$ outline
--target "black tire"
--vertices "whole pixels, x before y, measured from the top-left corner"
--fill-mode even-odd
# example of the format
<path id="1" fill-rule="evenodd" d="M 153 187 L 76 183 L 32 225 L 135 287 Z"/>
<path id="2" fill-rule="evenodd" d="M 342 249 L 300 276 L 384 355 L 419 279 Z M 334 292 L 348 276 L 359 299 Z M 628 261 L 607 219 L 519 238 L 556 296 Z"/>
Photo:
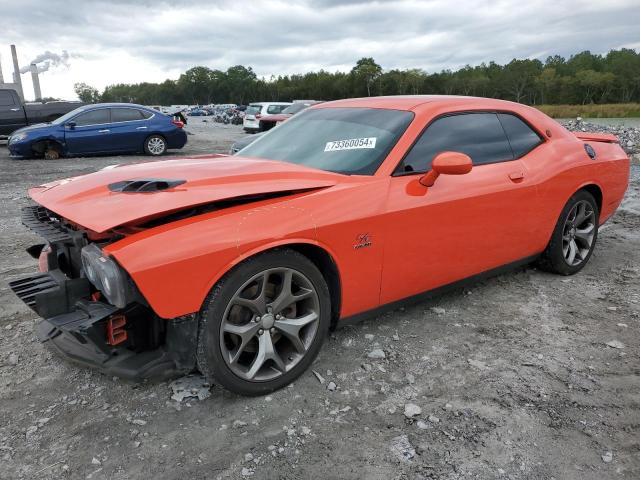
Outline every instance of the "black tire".
<path id="1" fill-rule="evenodd" d="M 167 152 L 167 144 L 166 140 L 163 136 L 159 135 L 151 135 L 145 140 L 144 145 L 144 150 L 147 155 L 156 156 L 160 156 Z"/>
<path id="2" fill-rule="evenodd" d="M 593 196 L 585 190 L 580 190 L 571 197 L 563 209 L 557 222 L 548 245 L 541 257 L 538 263 L 543 270 L 567 276 L 572 275 L 580 271 L 588 262 L 592 254 L 596 244 L 598 232 L 599 212 L 598 204 Z M 586 202 L 590 205 L 593 212 L 595 220 L 593 223 L 593 238 L 586 254 L 581 259 L 580 263 L 576 264 L 570 264 L 566 258 L 563 249 L 563 237 L 569 215 L 576 206 L 582 202 Z"/>
<path id="3" fill-rule="evenodd" d="M 197 353 L 198 368 L 212 383 L 220 385 L 237 394 L 249 396 L 263 395 L 284 387 L 300 376 L 311 364 L 317 356 L 329 329 L 331 314 L 331 302 L 328 287 L 318 268 L 305 256 L 294 250 L 283 248 L 262 253 L 243 262 L 226 274 L 213 288 L 206 299 L 199 315 L 199 329 Z M 304 275 L 313 287 L 317 296 L 319 308 L 317 327 L 308 347 L 298 362 L 289 370 L 270 380 L 254 381 L 248 380 L 236 374 L 224 359 L 221 339 L 223 319 L 232 299 L 248 280 L 266 270 L 276 268 L 292 269 Z"/>

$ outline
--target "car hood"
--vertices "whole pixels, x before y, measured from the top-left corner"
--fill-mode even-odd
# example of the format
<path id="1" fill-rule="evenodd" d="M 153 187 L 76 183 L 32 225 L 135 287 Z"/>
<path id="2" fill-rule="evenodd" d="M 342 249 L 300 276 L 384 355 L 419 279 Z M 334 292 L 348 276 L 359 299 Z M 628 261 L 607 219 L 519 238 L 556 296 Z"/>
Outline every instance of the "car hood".
<path id="1" fill-rule="evenodd" d="M 36 123 L 38 124 L 33 124 L 19 129 L 14 131 L 11 135 L 14 135 L 18 133 L 24 133 L 41 130 L 49 128 L 53 125 L 49 123 Z"/>
<path id="2" fill-rule="evenodd" d="M 306 190 L 327 187 L 337 184 L 345 176 L 285 162 L 233 156 L 216 155 L 110 167 L 91 174 L 56 181 L 30 189 L 29 194 L 33 200 L 69 221 L 96 232 L 101 233 L 119 226 L 135 224 L 162 215 L 192 207 L 235 198 L 272 193 Z"/>

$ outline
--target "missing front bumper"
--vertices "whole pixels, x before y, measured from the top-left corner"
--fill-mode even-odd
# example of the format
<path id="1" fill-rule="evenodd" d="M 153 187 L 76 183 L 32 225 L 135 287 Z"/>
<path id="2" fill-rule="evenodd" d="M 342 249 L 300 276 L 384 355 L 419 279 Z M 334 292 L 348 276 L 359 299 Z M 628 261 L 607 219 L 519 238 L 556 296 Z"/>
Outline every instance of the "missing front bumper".
<path id="1" fill-rule="evenodd" d="M 26 304 L 44 318 L 37 323 L 36 332 L 40 340 L 71 361 L 114 375 L 135 381 L 147 379 L 167 379 L 194 370 L 197 335 L 197 320 L 195 314 L 167 321 L 159 319 L 143 307 L 137 306 L 121 309 L 107 303 L 89 300 L 90 290 L 87 279 L 69 279 L 57 270 L 10 282 L 10 287 Z M 131 321 L 127 326 L 130 330 L 129 340 L 121 345 L 113 346 L 108 344 L 108 321 L 116 316 L 127 316 Z"/>

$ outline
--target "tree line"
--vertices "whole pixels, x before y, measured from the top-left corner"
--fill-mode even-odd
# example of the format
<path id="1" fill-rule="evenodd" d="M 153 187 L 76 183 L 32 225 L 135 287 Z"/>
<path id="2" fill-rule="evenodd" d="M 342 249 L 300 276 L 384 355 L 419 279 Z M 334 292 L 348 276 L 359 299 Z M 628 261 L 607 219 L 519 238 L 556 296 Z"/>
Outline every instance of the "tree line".
<path id="1" fill-rule="evenodd" d="M 231 103 L 244 104 L 254 101 L 290 101 L 296 99 L 313 99 L 330 100 L 353 97 L 384 95 L 427 94 L 447 94 L 489 97 L 511 100 L 532 105 L 547 104 L 591 104 L 640 102 L 640 54 L 632 49 L 618 49 L 602 55 L 585 51 L 566 58 L 558 55 L 548 57 L 544 62 L 536 59 L 515 59 L 504 65 L 493 62 L 472 66 L 468 65 L 460 69 L 429 73 L 421 69 L 385 70 L 372 58 L 360 58 L 350 72 L 328 72 L 324 70 L 302 74 L 274 76 L 268 79 L 258 77 L 251 68 L 239 65 L 231 67 L 224 71 L 201 66 L 194 67 L 181 74 L 177 80 L 166 80 L 161 83 L 120 84 L 108 86 L 102 93 L 85 84 L 76 84 L 76 92 L 84 102 L 130 102 L 148 105 Z"/>

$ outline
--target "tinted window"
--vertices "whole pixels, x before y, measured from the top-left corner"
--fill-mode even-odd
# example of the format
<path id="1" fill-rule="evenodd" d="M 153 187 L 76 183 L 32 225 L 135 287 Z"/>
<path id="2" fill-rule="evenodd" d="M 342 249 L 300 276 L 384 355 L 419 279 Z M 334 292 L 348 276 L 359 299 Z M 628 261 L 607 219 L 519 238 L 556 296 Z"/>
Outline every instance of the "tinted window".
<path id="1" fill-rule="evenodd" d="M 76 126 L 90 125 L 94 125 L 110 123 L 109 116 L 109 109 L 103 109 L 95 110 L 84 113 L 79 115 L 72 120 L 76 122 Z"/>
<path id="2" fill-rule="evenodd" d="M 11 106 L 15 105 L 13 96 L 11 92 L 4 90 L 6 91 L 0 91 L 0 106 Z"/>
<path id="3" fill-rule="evenodd" d="M 540 136 L 534 131 L 522 120 L 516 116 L 511 114 L 499 113 L 498 117 L 506 133 L 515 157 L 518 158 L 525 155 L 542 142 Z"/>
<path id="4" fill-rule="evenodd" d="M 246 110 L 246 114 L 250 114 L 253 115 L 261 112 L 262 106 L 260 105 L 250 105 Z"/>
<path id="5" fill-rule="evenodd" d="M 289 105 L 269 105 L 267 108 L 267 113 L 270 114 L 277 114 L 282 112 Z"/>
<path id="6" fill-rule="evenodd" d="M 514 159 L 513 155 L 503 129 L 495 113 L 473 113 L 447 116 L 434 121 L 427 129 L 413 147 L 402 163 L 400 171 L 409 172 L 422 172 L 430 170 L 433 158 L 439 153 L 446 151 L 454 151 L 467 154 L 472 160 L 474 165 L 479 165 Z"/>
<path id="7" fill-rule="evenodd" d="M 413 118 L 413 113 L 405 111 L 359 108 L 324 108 L 315 110 L 306 110 L 294 116 L 277 128 L 271 130 L 242 150 L 240 154 L 244 156 L 258 157 L 289 162 L 329 171 L 348 174 L 373 175 Z"/>
<path id="8" fill-rule="evenodd" d="M 145 118 L 140 110 L 135 109 L 131 108 L 115 108 L 111 110 L 111 122 L 123 122 L 128 121 L 141 120 Z"/>

